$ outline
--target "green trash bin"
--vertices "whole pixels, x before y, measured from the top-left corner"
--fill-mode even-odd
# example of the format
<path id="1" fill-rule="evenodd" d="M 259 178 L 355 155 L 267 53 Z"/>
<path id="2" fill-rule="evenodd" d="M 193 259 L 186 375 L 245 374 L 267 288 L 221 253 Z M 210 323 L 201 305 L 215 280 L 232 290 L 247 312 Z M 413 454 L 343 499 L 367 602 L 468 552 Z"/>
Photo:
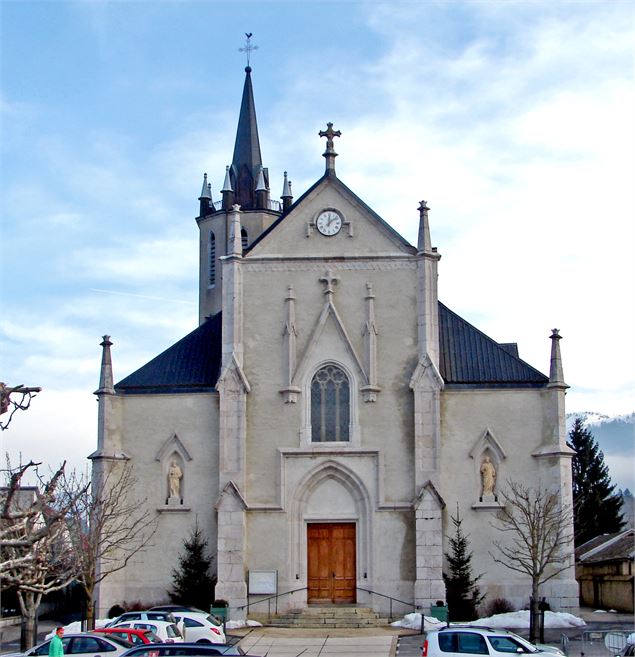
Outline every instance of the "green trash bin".
<path id="1" fill-rule="evenodd" d="M 430 616 L 440 621 L 447 623 L 448 621 L 448 607 L 444 605 L 435 605 L 430 607 Z"/>
<path id="2" fill-rule="evenodd" d="M 220 624 L 222 624 L 224 629 L 227 619 L 228 611 L 228 607 L 222 606 L 224 607 L 211 607 L 210 614 L 216 618 Z"/>

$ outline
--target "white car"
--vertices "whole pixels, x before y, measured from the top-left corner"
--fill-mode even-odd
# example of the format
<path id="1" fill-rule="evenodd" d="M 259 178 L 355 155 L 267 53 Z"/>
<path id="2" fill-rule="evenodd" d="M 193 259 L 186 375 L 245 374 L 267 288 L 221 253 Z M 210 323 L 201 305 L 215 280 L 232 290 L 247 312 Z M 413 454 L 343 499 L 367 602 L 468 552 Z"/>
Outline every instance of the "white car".
<path id="1" fill-rule="evenodd" d="M 489 655 L 493 657 L 510 657 L 510 655 L 529 654 L 537 656 L 551 657 L 565 655 L 558 648 L 549 646 L 535 646 L 528 641 L 508 630 L 466 625 L 453 625 L 445 628 L 428 632 L 424 644 L 422 657 L 466 657 L 470 655 Z"/>
<path id="2" fill-rule="evenodd" d="M 127 620 L 108 627 L 113 628 L 126 628 L 150 630 L 160 638 L 164 643 L 180 643 L 184 641 L 184 637 L 177 624 L 171 622 L 159 620 Z"/>
<path id="3" fill-rule="evenodd" d="M 182 628 L 186 642 L 211 643 L 225 643 L 226 639 L 223 627 L 218 623 L 214 617 L 204 612 L 175 611 L 175 610 L 171 612 L 175 618 L 178 625 Z"/>

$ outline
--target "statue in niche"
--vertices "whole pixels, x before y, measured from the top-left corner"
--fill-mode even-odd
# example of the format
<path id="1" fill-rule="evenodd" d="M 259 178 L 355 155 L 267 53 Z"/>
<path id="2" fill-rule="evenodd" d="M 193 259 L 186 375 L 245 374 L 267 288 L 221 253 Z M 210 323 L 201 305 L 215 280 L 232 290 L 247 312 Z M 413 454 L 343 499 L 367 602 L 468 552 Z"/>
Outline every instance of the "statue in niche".
<path id="1" fill-rule="evenodd" d="M 480 469 L 482 489 L 481 496 L 494 496 L 494 492 L 496 481 L 496 469 L 489 456 L 486 455 L 483 460 Z"/>
<path id="2" fill-rule="evenodd" d="M 180 499 L 180 489 L 183 473 L 176 460 L 172 460 L 168 473 L 168 483 L 169 497 L 173 499 Z"/>

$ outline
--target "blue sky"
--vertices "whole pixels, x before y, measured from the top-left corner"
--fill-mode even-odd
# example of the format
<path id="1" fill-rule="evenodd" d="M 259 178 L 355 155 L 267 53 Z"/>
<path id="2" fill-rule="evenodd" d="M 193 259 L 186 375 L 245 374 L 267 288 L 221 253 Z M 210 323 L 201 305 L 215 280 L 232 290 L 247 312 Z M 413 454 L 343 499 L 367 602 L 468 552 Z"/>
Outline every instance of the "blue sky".
<path id="1" fill-rule="evenodd" d="M 1 378 L 10 384 L 41 385 L 45 390 L 2 436 L 4 451 L 54 464 L 67 457 L 77 466 L 94 448 L 100 335 L 112 334 L 115 376 L 119 380 L 194 328 L 197 320 L 197 198 L 206 171 L 216 200 L 231 156 L 244 75 L 243 32 L 254 32 L 253 79 L 264 164 L 269 168 L 273 194 L 281 193 L 283 171 L 288 169 L 296 198 L 323 173 L 323 144 L 316 134 L 330 120 L 342 131 L 337 166 L 340 178 L 410 241 L 416 241 L 418 201 L 425 197 L 431 208 L 432 239 L 441 254 L 439 292 L 442 301 L 497 341 L 518 341 L 521 358 L 548 372 L 551 328 L 560 328 L 569 410 L 617 414 L 635 411 L 633 268 L 635 191 L 634 6 L 632 2 L 129 2 L 1 1 L 2 260 Z M 632 461 L 610 462 L 615 480 L 633 486 Z"/>

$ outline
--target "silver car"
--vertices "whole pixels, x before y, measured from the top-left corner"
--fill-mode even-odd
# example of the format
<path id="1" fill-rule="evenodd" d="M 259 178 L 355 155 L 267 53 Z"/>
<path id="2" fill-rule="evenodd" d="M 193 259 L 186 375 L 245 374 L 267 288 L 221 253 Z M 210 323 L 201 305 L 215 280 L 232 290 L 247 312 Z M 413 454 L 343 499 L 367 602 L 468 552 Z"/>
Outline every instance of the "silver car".
<path id="1" fill-rule="evenodd" d="M 87 657 L 117 657 L 133 646 L 133 644 L 125 640 L 118 637 L 112 637 L 101 634 L 82 633 L 80 634 L 66 634 L 61 638 L 64 650 L 64 655 L 81 655 Z M 40 656 L 48 656 L 51 639 L 48 640 L 33 647 L 23 653 L 17 653 L 25 657 Z"/>

